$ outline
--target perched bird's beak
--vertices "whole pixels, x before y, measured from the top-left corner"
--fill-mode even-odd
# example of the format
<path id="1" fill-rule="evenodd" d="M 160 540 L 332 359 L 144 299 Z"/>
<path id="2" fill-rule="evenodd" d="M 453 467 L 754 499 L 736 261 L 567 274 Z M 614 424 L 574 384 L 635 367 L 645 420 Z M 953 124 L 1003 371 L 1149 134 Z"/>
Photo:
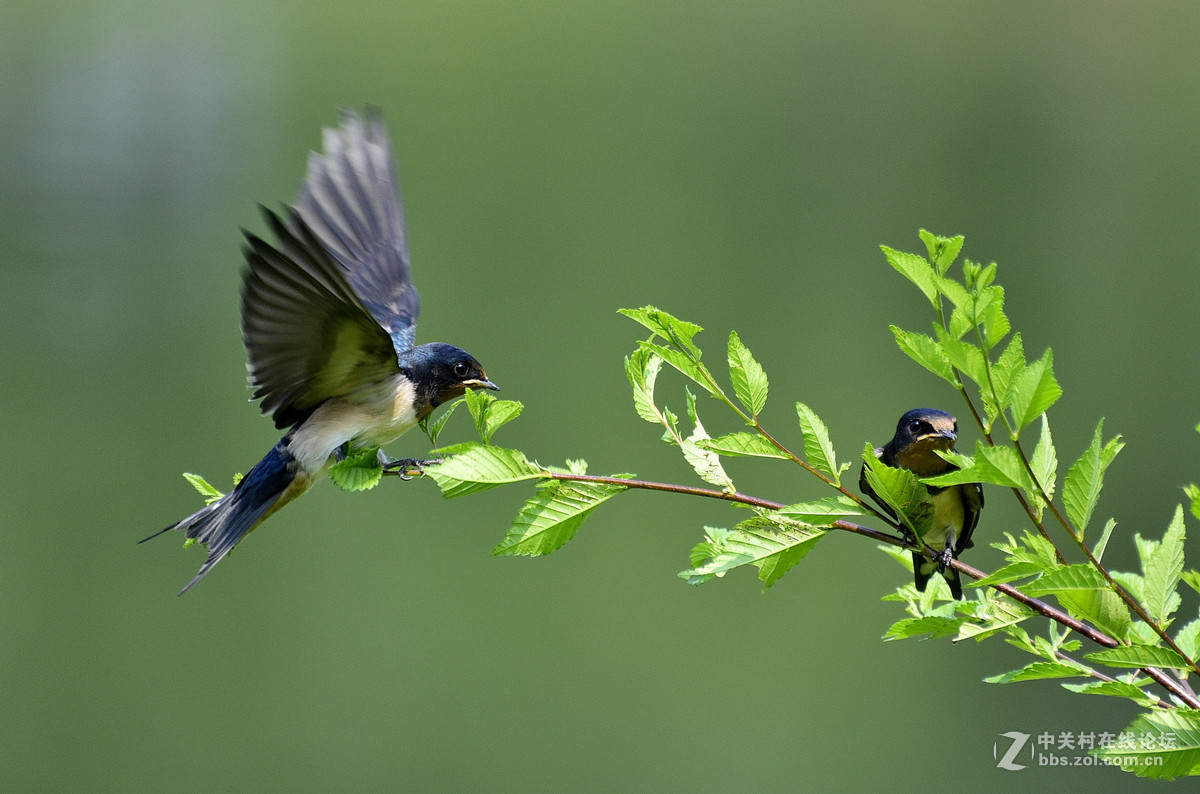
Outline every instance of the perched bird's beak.
<path id="1" fill-rule="evenodd" d="M 476 379 L 463 381 L 462 385 L 466 387 L 487 389 L 492 390 L 499 390 L 498 386 L 489 380 L 485 379 L 482 380 Z"/>

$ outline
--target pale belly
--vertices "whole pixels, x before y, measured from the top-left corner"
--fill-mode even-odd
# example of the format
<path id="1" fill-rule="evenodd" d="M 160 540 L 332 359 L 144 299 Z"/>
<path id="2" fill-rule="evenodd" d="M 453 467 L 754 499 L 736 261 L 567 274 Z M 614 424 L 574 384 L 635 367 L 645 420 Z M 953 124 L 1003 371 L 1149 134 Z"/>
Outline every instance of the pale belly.
<path id="1" fill-rule="evenodd" d="M 412 409 L 413 387 L 407 380 L 401 379 L 397 382 L 381 384 L 368 392 L 348 397 L 333 398 L 322 405 L 297 429 L 288 446 L 289 451 L 297 460 L 305 471 L 316 472 L 325 468 L 330 462 L 330 456 L 347 441 L 359 446 L 382 446 L 394 440 L 417 424 L 417 417 Z"/>
<path id="2" fill-rule="evenodd" d="M 923 538 L 926 544 L 938 551 L 955 544 L 964 522 L 964 511 L 961 490 L 957 487 L 949 487 L 930 498 L 934 509 L 933 520 L 929 531 Z"/>

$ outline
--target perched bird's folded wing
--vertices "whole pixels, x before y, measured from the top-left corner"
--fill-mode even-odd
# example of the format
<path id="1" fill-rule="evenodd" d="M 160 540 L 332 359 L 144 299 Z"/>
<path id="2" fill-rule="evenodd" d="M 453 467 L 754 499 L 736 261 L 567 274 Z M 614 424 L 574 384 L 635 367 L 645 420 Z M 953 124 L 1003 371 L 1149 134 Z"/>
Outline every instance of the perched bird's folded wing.
<path id="1" fill-rule="evenodd" d="M 277 428 L 289 427 L 301 421 L 327 399 L 385 379 L 400 371 L 390 334 L 375 319 L 346 280 L 343 268 L 330 256 L 301 218 L 293 211 L 287 223 L 265 208 L 264 215 L 277 240 L 276 248 L 249 232 L 244 253 L 248 268 L 242 282 L 242 328 L 253 398 L 262 400 L 262 412 L 273 414 Z"/>
<path id="2" fill-rule="evenodd" d="M 956 545 L 956 555 L 961 553 L 966 549 L 973 547 L 972 535 L 978 523 L 984 503 L 983 487 L 981 483 L 961 484 L 964 518 L 962 531 Z"/>
<path id="3" fill-rule="evenodd" d="M 390 139 L 378 109 L 368 109 L 365 120 L 352 110 L 344 110 L 342 125 L 323 131 L 323 154 L 310 153 L 306 178 L 297 197 L 295 211 L 345 273 L 346 281 L 376 321 L 390 334 L 397 355 L 413 347 L 415 327 L 419 312 L 419 296 L 411 281 L 410 263 L 405 223 Z"/>

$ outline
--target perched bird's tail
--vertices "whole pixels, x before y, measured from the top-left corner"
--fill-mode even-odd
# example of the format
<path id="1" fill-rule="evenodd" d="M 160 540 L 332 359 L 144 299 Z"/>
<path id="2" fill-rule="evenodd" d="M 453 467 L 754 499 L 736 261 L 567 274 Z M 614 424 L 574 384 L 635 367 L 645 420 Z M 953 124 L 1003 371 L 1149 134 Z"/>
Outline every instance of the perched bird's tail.
<path id="1" fill-rule="evenodd" d="M 926 557 L 921 553 L 914 551 L 912 557 L 915 585 L 918 592 L 924 592 L 929 581 L 939 570 L 947 583 L 955 600 L 963 600 L 963 591 L 959 572 L 955 569 L 948 566 L 940 569 L 938 563 Z"/>
<path id="2" fill-rule="evenodd" d="M 307 489 L 310 480 L 300 470 L 288 449 L 289 437 L 285 437 L 228 493 L 195 513 L 141 541 L 145 541 L 174 529 L 185 531 L 187 538 L 196 540 L 208 548 L 208 556 L 196 576 L 180 591 L 181 595 L 192 587 L 247 535 L 275 511 Z"/>

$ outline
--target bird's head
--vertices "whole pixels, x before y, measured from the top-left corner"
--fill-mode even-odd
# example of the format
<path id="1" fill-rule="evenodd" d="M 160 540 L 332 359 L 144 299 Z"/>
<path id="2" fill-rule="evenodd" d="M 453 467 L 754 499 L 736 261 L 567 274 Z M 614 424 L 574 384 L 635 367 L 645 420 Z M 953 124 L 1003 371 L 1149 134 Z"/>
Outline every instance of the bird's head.
<path id="1" fill-rule="evenodd" d="M 920 476 L 933 476 L 945 472 L 951 465 L 935 453 L 939 450 L 944 451 L 953 450 L 957 437 L 957 420 L 953 415 L 936 409 L 918 408 L 906 412 L 899 421 L 893 441 L 896 460 L 902 467 L 912 470 Z"/>
<path id="2" fill-rule="evenodd" d="M 467 388 L 498 390 L 499 387 L 488 379 L 484 370 L 477 360 L 461 349 L 445 343 L 429 343 L 414 347 L 405 353 L 400 362 L 402 372 L 414 385 L 416 392 L 416 407 L 418 417 L 424 419 L 438 406 L 464 394 Z"/>

